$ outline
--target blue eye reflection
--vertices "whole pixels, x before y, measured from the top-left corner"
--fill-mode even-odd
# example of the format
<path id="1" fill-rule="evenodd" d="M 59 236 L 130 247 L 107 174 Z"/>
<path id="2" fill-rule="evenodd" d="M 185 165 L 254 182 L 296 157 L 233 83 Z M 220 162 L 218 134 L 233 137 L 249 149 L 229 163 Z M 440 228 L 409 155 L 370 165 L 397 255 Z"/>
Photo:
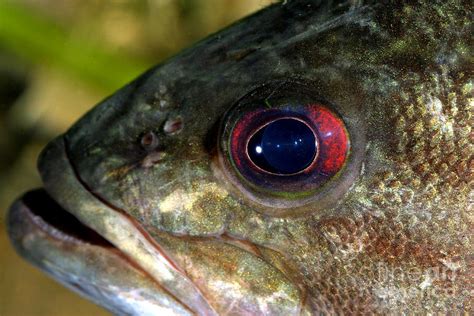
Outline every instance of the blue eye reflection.
<path id="1" fill-rule="evenodd" d="M 317 152 L 316 138 L 315 135 L 308 125 L 296 119 L 290 118 L 285 118 L 274 121 L 258 130 L 249 140 L 247 149 L 249 157 L 256 166 L 267 172 L 284 175 L 288 175 L 300 172 L 309 166 L 315 159 Z"/>

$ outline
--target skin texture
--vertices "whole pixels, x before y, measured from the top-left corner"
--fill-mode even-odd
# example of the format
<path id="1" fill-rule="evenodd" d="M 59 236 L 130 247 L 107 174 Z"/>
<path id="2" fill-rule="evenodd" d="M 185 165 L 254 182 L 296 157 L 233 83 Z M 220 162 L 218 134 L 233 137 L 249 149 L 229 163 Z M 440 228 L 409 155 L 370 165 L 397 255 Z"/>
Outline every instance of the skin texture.
<path id="1" fill-rule="evenodd" d="M 48 206 L 43 199 L 19 199 L 12 207 L 9 219 L 10 238 L 20 253 L 52 276 L 115 313 L 132 314 L 300 314 L 329 313 L 472 312 L 473 247 L 472 243 L 473 123 L 471 64 L 469 37 L 471 4 L 467 1 L 290 1 L 272 6 L 212 36 L 148 72 L 94 108 L 62 136 L 50 143 L 38 161 L 46 190 L 61 207 Z M 342 117 L 350 139 L 350 154 L 343 169 L 309 196 L 276 196 L 243 182 L 229 161 L 226 133 L 236 123 L 228 118 L 233 109 L 254 96 L 267 97 L 275 93 L 290 98 L 310 95 Z M 93 242 L 98 237 L 73 237 L 66 227 L 55 231 L 52 223 L 41 223 L 33 209 L 44 207 L 60 212 L 62 207 L 106 240 Z"/>

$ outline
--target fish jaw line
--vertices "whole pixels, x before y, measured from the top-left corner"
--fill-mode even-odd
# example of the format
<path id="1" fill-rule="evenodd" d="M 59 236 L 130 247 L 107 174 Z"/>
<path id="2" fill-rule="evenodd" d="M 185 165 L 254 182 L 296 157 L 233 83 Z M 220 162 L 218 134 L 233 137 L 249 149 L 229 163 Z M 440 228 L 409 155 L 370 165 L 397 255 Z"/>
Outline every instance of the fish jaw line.
<path id="1" fill-rule="evenodd" d="M 91 192 L 77 176 L 77 174 L 67 156 L 65 141 L 63 137 L 59 137 L 48 144 L 39 158 L 38 165 L 45 189 L 54 200 L 82 223 L 100 235 L 113 245 L 127 257 L 135 263 L 187 308 L 201 315 L 217 315 L 215 311 L 205 298 L 201 292 L 186 275 L 182 269 L 176 265 L 157 242 L 153 240 L 141 225 L 127 214 Z"/>

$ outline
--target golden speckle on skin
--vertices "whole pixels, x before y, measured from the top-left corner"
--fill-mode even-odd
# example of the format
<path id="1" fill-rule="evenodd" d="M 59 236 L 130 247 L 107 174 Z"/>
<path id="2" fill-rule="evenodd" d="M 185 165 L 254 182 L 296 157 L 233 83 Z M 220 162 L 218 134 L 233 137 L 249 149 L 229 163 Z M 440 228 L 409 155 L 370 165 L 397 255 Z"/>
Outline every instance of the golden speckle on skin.
<path id="1" fill-rule="evenodd" d="M 105 181 L 110 178 L 115 179 L 119 179 L 124 177 L 135 167 L 132 165 L 126 165 L 111 170 L 105 174 L 102 180 L 102 181 L 106 182 Z"/>
<path id="2" fill-rule="evenodd" d="M 180 210 L 185 210 L 189 211 L 193 209 L 195 202 L 207 195 L 212 195 L 217 198 L 224 199 L 229 193 L 221 187 L 220 187 L 215 183 L 204 183 L 197 186 L 198 190 L 187 192 L 181 188 L 177 189 L 164 198 L 162 202 L 159 203 L 159 208 L 162 213 L 174 212 Z"/>

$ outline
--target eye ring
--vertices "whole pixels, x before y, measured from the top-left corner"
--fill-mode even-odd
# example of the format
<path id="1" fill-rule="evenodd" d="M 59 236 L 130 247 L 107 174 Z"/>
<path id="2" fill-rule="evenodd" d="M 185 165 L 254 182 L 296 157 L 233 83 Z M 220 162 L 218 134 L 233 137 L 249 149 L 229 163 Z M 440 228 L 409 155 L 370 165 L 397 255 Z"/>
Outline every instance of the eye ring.
<path id="1" fill-rule="evenodd" d="M 283 116 L 271 120 L 267 122 L 263 125 L 258 128 L 252 133 L 248 136 L 245 148 L 245 153 L 248 160 L 251 164 L 261 172 L 266 173 L 277 176 L 285 177 L 292 176 L 307 172 L 313 168 L 316 164 L 319 152 L 319 139 L 313 128 L 304 120 L 300 118 L 292 116 Z M 269 125 L 277 121 L 286 119 L 291 120 L 295 120 L 305 125 L 311 132 L 314 137 L 315 141 L 315 148 L 316 150 L 314 155 L 310 164 L 301 170 L 297 172 L 284 174 L 273 172 L 265 170 L 259 166 L 252 160 L 248 151 L 249 144 L 253 137 L 262 130 Z"/>
<path id="2" fill-rule="evenodd" d="M 225 114 L 220 124 L 217 163 L 215 170 L 226 186 L 243 200 L 251 204 L 255 211 L 276 217 L 295 216 L 322 211 L 337 205 L 348 192 L 361 173 L 367 145 L 366 140 L 366 127 L 357 116 L 356 109 L 363 105 L 358 103 L 345 103 L 345 99 L 328 101 L 317 92 L 320 88 L 317 83 L 296 79 L 285 79 L 272 81 L 259 85 L 235 101 Z M 327 160 L 326 164 L 318 164 L 321 168 L 318 173 L 321 177 L 311 177 L 311 173 L 300 173 L 289 176 L 279 176 L 262 171 L 252 165 L 252 171 L 238 167 L 248 162 L 247 137 L 258 130 L 255 125 L 262 125 L 277 118 L 288 117 L 298 117 L 313 127 L 308 115 L 322 123 L 324 118 L 328 118 L 340 125 L 340 135 L 348 141 L 338 146 L 331 146 L 338 143 L 337 138 L 329 137 L 327 129 L 319 131 L 313 128 L 317 135 L 319 147 L 317 161 L 321 162 Z M 324 158 L 333 157 L 342 152 L 340 159 L 329 161 Z M 236 156 L 235 148 L 241 148 L 241 154 Z M 236 131 L 240 131 L 239 137 L 232 137 Z M 322 150 L 323 145 L 335 151 Z M 261 111 L 266 111 L 263 118 L 259 115 Z M 316 111 L 307 111 L 311 107 Z M 325 114 L 318 117 L 318 113 Z"/>

